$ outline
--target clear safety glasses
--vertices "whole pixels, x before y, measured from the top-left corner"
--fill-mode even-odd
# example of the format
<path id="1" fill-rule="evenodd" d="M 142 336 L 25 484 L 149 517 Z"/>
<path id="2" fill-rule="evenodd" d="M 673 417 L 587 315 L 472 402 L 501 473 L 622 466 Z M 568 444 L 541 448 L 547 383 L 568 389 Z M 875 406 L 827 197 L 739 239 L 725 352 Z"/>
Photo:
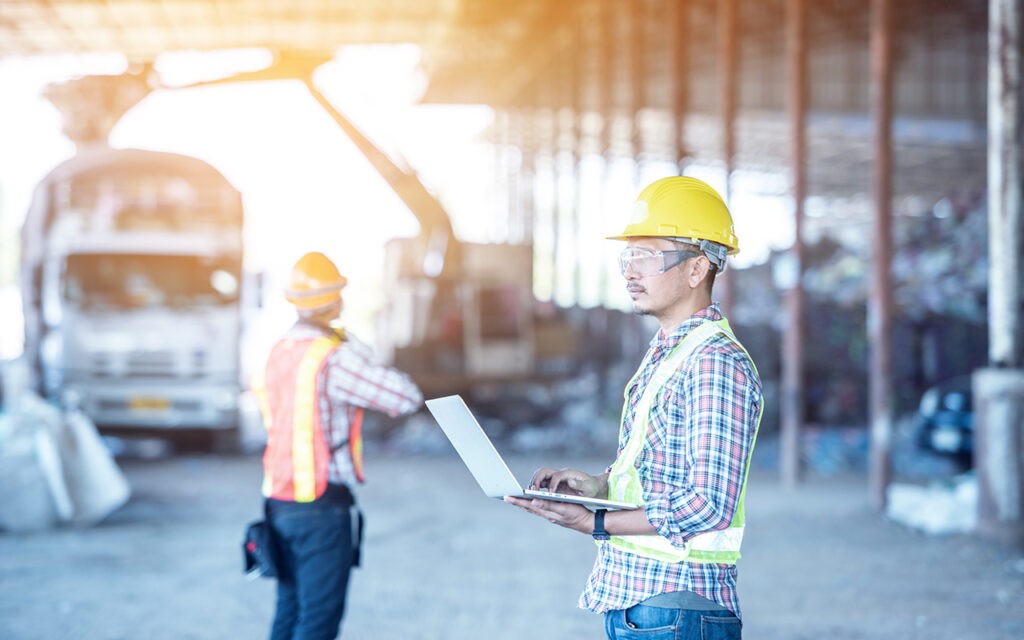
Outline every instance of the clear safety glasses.
<path id="1" fill-rule="evenodd" d="M 624 277 L 629 272 L 641 277 L 646 277 L 661 274 L 690 258 L 700 256 L 701 252 L 693 250 L 679 250 L 659 251 L 638 247 L 627 247 L 619 254 L 619 263 L 620 271 Z"/>

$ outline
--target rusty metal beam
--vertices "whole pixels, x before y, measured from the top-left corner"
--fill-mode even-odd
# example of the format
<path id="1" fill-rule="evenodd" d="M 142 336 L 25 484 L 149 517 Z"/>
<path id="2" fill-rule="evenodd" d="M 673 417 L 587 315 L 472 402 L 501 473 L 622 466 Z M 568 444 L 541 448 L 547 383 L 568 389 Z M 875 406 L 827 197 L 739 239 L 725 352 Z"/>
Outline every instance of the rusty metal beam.
<path id="1" fill-rule="evenodd" d="M 472 55 L 452 55 L 447 49 L 458 51 L 459 42 L 468 40 L 465 34 L 453 29 L 453 37 L 459 34 L 459 41 L 424 52 L 430 62 L 425 67 L 432 80 L 422 102 L 486 102 L 493 105 L 520 104 L 529 96 L 550 95 L 542 90 L 536 91 L 535 86 L 558 72 L 558 65 L 551 63 L 571 55 L 576 36 L 580 7 L 574 3 L 556 5 L 542 2 L 517 3 L 517 12 L 502 14 L 500 8 L 487 8 L 486 16 L 472 26 L 473 41 L 479 45 Z M 550 106 L 556 107 L 561 103 L 556 93 Z"/>
<path id="2" fill-rule="evenodd" d="M 891 479 L 891 444 L 893 429 L 891 350 L 892 287 L 891 276 L 892 237 L 892 183 L 893 157 L 891 128 L 893 107 L 893 0 L 870 0 L 870 35 L 873 136 L 875 151 L 873 183 L 874 208 L 872 278 L 867 314 L 870 351 L 869 374 L 869 410 L 870 430 L 869 481 L 872 504 L 878 511 L 884 511 L 887 499 L 887 489 Z"/>
<path id="3" fill-rule="evenodd" d="M 48 15 L 47 22 L 57 27 L 56 31 L 60 33 L 63 41 L 67 43 L 70 51 L 75 52 L 87 50 L 87 43 L 82 38 L 75 26 L 65 19 L 60 7 L 61 5 L 50 0 L 45 0 L 39 4 L 45 8 Z"/>

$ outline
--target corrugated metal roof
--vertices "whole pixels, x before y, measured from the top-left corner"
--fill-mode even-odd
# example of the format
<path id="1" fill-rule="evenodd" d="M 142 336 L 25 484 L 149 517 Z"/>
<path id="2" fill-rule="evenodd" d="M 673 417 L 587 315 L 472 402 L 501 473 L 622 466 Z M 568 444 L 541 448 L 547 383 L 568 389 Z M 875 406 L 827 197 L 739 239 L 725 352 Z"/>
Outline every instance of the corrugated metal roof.
<path id="1" fill-rule="evenodd" d="M 421 67 L 430 80 L 422 102 L 486 104 L 511 113 L 504 137 L 527 152 L 573 150 L 672 162 L 678 152 L 672 118 L 683 121 L 684 152 L 693 159 L 715 161 L 720 158 L 721 0 L 0 0 L 0 56 L 52 53 L 122 52 L 135 62 L 153 62 L 162 52 L 262 47 L 302 59 L 326 59 L 346 45 L 412 43 L 422 47 Z M 896 117 L 941 122 L 937 130 L 972 131 L 968 139 L 949 140 L 941 135 L 908 142 L 897 139 L 897 160 L 908 166 L 896 186 L 914 191 L 977 184 L 983 174 L 984 140 L 977 135 L 984 124 L 987 4 L 978 0 L 894 0 Z M 737 166 L 786 168 L 788 148 L 785 0 L 739 0 L 737 42 L 738 78 Z M 869 115 L 869 3 L 864 0 L 807 0 L 811 113 Z M 811 189 L 815 191 L 864 191 L 873 151 L 864 135 L 841 127 L 813 127 L 809 141 Z M 574 112 L 566 125 L 565 110 Z M 672 20 L 686 22 L 680 30 Z"/>
<path id="2" fill-rule="evenodd" d="M 501 78 L 500 95 L 515 91 L 516 84 L 526 82 L 552 53 L 552 41 L 565 36 L 561 25 L 570 24 L 580 2 L 550 2 L 543 0 L 226 0 L 78 0 L 0 1 L 0 56 L 62 53 L 119 52 L 134 61 L 151 62 L 163 52 L 261 47 L 284 52 L 329 56 L 344 45 L 412 43 L 422 46 L 424 70 L 462 78 L 468 74 L 455 70 L 470 69 L 469 77 Z M 470 102 L 482 101 L 478 92 L 496 88 L 468 83 L 451 91 Z"/>

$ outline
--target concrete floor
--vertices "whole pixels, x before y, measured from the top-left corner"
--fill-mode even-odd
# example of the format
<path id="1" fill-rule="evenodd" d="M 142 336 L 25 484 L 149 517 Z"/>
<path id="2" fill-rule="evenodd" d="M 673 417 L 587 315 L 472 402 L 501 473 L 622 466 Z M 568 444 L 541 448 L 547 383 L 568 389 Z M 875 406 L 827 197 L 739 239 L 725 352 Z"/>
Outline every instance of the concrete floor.
<path id="1" fill-rule="evenodd" d="M 119 461 L 134 488 L 131 501 L 96 528 L 63 528 L 34 534 L 0 534 L 0 637 L 9 640 L 222 639 L 266 637 L 273 606 L 273 582 L 244 579 L 239 544 L 244 524 L 260 515 L 259 456 L 186 455 Z M 1024 638 L 1024 554 L 1000 548 L 970 536 L 927 537 L 881 518 L 870 509 L 865 479 L 858 477 L 815 478 L 794 491 L 782 490 L 774 474 L 755 469 L 748 490 L 748 528 L 740 568 L 745 637 L 755 640 L 850 639 L 1008 640 Z M 601 617 L 576 609 L 577 596 L 593 561 L 594 547 L 588 538 L 551 525 L 482 495 L 454 454 L 408 456 L 378 453 L 368 460 L 369 483 L 358 492 L 369 522 L 363 568 L 355 573 L 342 637 L 362 640 L 603 638 Z M 566 464 L 593 471 L 603 468 L 605 460 L 518 456 L 509 463 L 523 479 L 540 464 Z"/>

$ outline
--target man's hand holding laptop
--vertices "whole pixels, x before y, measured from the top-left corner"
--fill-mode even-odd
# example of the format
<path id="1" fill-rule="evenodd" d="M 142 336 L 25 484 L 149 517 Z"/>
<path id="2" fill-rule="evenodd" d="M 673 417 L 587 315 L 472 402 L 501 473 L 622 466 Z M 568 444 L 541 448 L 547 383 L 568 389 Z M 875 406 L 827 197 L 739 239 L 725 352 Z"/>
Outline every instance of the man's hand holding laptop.
<path id="1" fill-rule="evenodd" d="M 571 468 L 556 469 L 544 467 L 534 473 L 529 488 L 533 490 L 595 498 L 606 497 L 608 492 L 607 473 L 596 476 Z M 576 504 L 546 500 L 542 498 L 526 498 L 506 496 L 503 501 L 512 504 L 561 526 L 587 534 L 592 532 L 594 524 L 594 514 L 590 509 Z"/>
<path id="2" fill-rule="evenodd" d="M 652 535 L 657 533 L 648 520 L 643 507 L 627 508 L 606 514 L 604 508 L 594 511 L 577 504 L 544 499 L 540 497 L 521 497 L 505 496 L 504 501 L 566 528 L 597 537 L 598 529 L 602 535 L 601 539 L 607 539 L 608 535 Z M 534 473 L 531 483 L 531 490 L 574 495 L 586 498 L 605 498 L 608 493 L 608 473 L 595 476 L 570 468 L 559 470 L 541 468 Z M 610 521 L 614 519 L 614 526 Z"/>

